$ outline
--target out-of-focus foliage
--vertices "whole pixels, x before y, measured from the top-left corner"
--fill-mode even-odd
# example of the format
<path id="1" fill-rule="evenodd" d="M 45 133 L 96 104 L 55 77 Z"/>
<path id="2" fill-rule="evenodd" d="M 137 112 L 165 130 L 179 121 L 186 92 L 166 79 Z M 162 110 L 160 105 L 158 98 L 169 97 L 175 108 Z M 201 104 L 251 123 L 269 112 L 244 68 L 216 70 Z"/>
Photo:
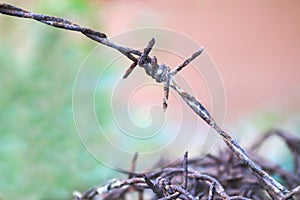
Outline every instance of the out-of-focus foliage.
<path id="1" fill-rule="evenodd" d="M 0 15 L 0 133 L 0 199 L 70 199 L 73 189 L 84 190 L 99 183 L 110 176 L 111 171 L 92 158 L 85 150 L 78 137 L 73 120 L 72 105 L 72 95 L 73 83 L 80 64 L 91 49 L 98 45 L 78 34 L 52 28 L 30 20 L 26 20 Z M 98 22 L 94 17 L 101 8 L 83 0 L 75 0 L 60 1 L 51 1 L 21 2 L 16 4 L 27 9 L 52 15 L 62 16 L 75 21 L 82 18 L 87 21 L 93 19 L 88 25 Z M 78 19 L 72 19 L 75 14 Z M 98 60 L 99 67 L 102 60 Z"/>

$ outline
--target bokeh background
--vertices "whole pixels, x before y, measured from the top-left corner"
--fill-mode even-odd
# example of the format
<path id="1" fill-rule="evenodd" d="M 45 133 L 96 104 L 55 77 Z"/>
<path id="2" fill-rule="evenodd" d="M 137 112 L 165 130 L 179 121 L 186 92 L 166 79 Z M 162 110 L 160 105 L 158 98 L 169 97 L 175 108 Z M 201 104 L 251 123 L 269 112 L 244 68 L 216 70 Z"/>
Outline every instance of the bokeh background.
<path id="1" fill-rule="evenodd" d="M 189 36 L 202 45 L 215 63 L 222 77 L 226 94 L 226 116 L 225 127 L 244 145 L 270 128 L 281 128 L 297 134 L 300 134 L 300 55 L 300 2 L 296 0 L 286 1 L 281 0 L 225 1 L 210 0 L 166 1 L 151 0 L 145 1 L 129 1 L 119 0 L 101 1 L 67 0 L 63 1 L 53 0 L 31 1 L 5 1 L 35 12 L 59 16 L 89 27 L 101 30 L 111 36 L 136 28 L 157 27 L 172 29 Z M 103 165 L 89 155 L 78 139 L 72 113 L 72 92 L 74 80 L 80 63 L 96 45 L 93 41 L 87 39 L 78 34 L 52 28 L 33 21 L 0 15 L 0 160 L 0 199 L 16 199 L 20 197 L 24 199 L 70 199 L 72 191 L 77 190 L 83 191 L 112 177 L 121 176 Z M 272 145 L 266 148 L 269 158 L 280 163 L 286 163 L 284 159 L 290 160 L 283 150 L 284 146 L 279 140 L 272 140 Z M 101 64 L 101 55 L 97 61 Z M 290 168 L 289 163 L 283 167 Z M 157 96 L 160 102 L 162 96 Z M 276 149 L 271 148 L 276 145 Z"/>

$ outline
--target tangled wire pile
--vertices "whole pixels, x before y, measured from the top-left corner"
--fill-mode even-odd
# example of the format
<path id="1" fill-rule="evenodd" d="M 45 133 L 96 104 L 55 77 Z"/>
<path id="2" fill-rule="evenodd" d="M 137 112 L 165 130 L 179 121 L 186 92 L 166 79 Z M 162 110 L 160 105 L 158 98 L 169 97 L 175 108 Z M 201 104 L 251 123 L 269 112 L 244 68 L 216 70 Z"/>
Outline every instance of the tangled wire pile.
<path id="1" fill-rule="evenodd" d="M 132 199 L 132 198 L 141 200 L 148 199 L 157 199 L 161 200 L 176 199 L 190 200 L 199 199 L 208 199 L 245 200 L 252 199 L 256 200 L 269 199 L 268 193 L 262 186 L 255 176 L 244 163 L 239 160 L 231 151 L 226 150 L 221 152 L 216 156 L 210 154 L 201 159 L 188 159 L 186 152 L 183 161 L 178 162 L 154 172 L 150 172 L 145 174 L 139 174 L 132 172 L 122 172 L 128 174 L 128 179 L 112 180 L 101 186 L 92 188 L 82 194 L 78 192 L 73 192 L 74 200 L 105 200 Z M 250 152 L 254 152 L 271 136 L 279 136 L 286 144 L 292 153 L 294 160 L 294 166 L 293 173 L 284 170 L 275 164 L 262 158 L 257 158 L 255 161 L 267 172 L 271 175 L 275 176 L 285 185 L 289 188 L 295 188 L 290 194 L 280 199 L 290 199 L 293 194 L 295 199 L 300 199 L 300 144 L 300 138 L 294 136 L 281 130 L 272 130 L 267 133 L 255 144 L 251 147 Z M 133 163 L 135 166 L 136 156 Z"/>
<path id="2" fill-rule="evenodd" d="M 74 197 L 76 200 L 81 199 L 113 199 L 122 198 L 129 192 L 133 190 L 139 192 L 139 199 L 144 199 L 143 193 L 146 189 L 150 189 L 155 195 L 155 199 L 247 199 L 251 198 L 256 199 L 266 199 L 268 195 L 273 199 L 294 199 L 295 195 L 300 189 L 299 172 L 300 160 L 299 162 L 300 143 L 298 138 L 295 138 L 280 131 L 275 131 L 266 135 L 277 135 L 282 137 L 286 142 L 293 153 L 295 163 L 293 175 L 283 171 L 279 168 L 272 165 L 266 165 L 264 160 L 250 158 L 246 151 L 232 138 L 230 134 L 224 131 L 216 122 L 205 107 L 194 97 L 182 89 L 176 82 L 174 76 L 194 59 L 202 53 L 202 48 L 195 52 L 180 65 L 172 69 L 163 63 L 158 64 L 156 57 L 148 55 L 155 43 L 155 39 L 150 40 L 143 52 L 131 48 L 116 44 L 103 33 L 79 25 L 65 19 L 40 14 L 36 14 L 8 4 L 0 3 L 0 13 L 16 17 L 27 18 L 58 28 L 79 32 L 91 39 L 118 51 L 133 62 L 122 77 L 126 79 L 136 66 L 143 68 L 147 75 L 151 76 L 156 82 L 164 84 L 164 91 L 163 108 L 167 109 L 167 104 L 169 92 L 169 88 L 174 89 L 182 98 L 191 109 L 199 117 L 219 134 L 229 149 L 216 157 L 211 155 L 201 160 L 188 160 L 186 153 L 183 162 L 158 171 L 145 174 L 137 174 L 132 171 L 127 173 L 129 174 L 129 179 L 123 180 L 115 180 L 103 186 L 94 188 L 83 194 L 74 192 Z M 276 175 L 281 178 L 282 184 L 271 176 Z M 254 146 L 254 149 L 261 144 L 259 143 Z"/>

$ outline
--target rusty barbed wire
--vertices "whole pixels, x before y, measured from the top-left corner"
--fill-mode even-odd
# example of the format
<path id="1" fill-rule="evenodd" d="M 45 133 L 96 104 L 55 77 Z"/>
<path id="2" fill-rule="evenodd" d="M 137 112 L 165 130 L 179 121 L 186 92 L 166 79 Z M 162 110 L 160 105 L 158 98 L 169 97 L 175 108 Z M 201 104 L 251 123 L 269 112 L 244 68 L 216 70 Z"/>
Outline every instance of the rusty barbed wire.
<path id="1" fill-rule="evenodd" d="M 270 199 L 267 192 L 259 183 L 256 176 L 248 169 L 247 165 L 240 160 L 230 150 L 225 150 L 216 155 L 210 154 L 201 159 L 197 158 L 188 159 L 186 152 L 182 160 L 178 161 L 167 167 L 145 174 L 131 172 L 121 171 L 122 173 L 129 174 L 132 178 L 125 179 L 113 180 L 103 185 L 91 189 L 83 193 L 77 192 L 73 193 L 75 200 L 101 199 L 105 200 L 130 199 L 130 194 L 137 192 L 141 195 L 139 200 L 150 199 L 146 194 L 151 191 L 151 199 L 167 200 L 168 199 L 214 199 L 231 200 L 235 199 L 242 200 L 263 200 Z M 260 164 L 268 173 L 278 177 L 290 188 L 294 188 L 286 196 L 275 198 L 284 200 L 289 199 L 293 196 L 298 199 L 300 198 L 300 177 L 294 174 L 283 170 L 275 164 L 270 162 L 263 158 L 256 157 L 256 162 Z M 266 135 L 251 147 L 250 152 L 255 152 L 259 146 L 272 136 L 281 135 L 282 140 L 288 143 L 290 138 L 294 138 L 295 143 L 299 144 L 300 138 L 294 136 L 281 130 L 270 130 Z M 299 159 L 300 154 L 295 152 L 295 147 L 287 145 L 294 156 L 294 163 Z M 134 156 L 133 160 L 137 159 Z"/>
<path id="2" fill-rule="evenodd" d="M 27 18 L 35 20 L 53 27 L 64 29 L 72 31 L 80 32 L 89 38 L 98 42 L 99 43 L 117 50 L 133 62 L 129 68 L 126 71 L 123 78 L 127 78 L 137 65 L 138 66 L 144 69 L 146 73 L 159 83 L 164 83 L 164 89 L 163 108 L 166 110 L 170 87 L 176 91 L 193 111 L 201 118 L 221 136 L 225 143 L 233 153 L 235 155 L 248 167 L 252 170 L 262 186 L 273 199 L 280 199 L 287 198 L 292 199 L 291 191 L 290 191 L 272 177 L 269 174 L 253 161 L 250 158 L 246 152 L 229 134 L 221 129 L 203 105 L 194 97 L 183 90 L 176 82 L 174 76 L 202 53 L 204 49 L 202 48 L 193 53 L 190 58 L 187 59 L 173 70 L 165 64 L 158 64 L 156 56 L 148 56 L 155 43 L 155 39 L 153 37 L 149 42 L 143 52 L 120 45 L 116 44 L 103 33 L 89 28 L 83 27 L 65 19 L 40 14 L 36 14 L 8 4 L 0 3 L 0 13 L 16 17 Z M 149 187 L 150 182 L 140 178 L 133 178 L 129 181 L 117 182 L 109 186 L 111 188 L 119 186 L 134 185 L 138 186 L 142 188 Z M 225 199 L 230 199 L 218 183 L 217 180 L 214 180 L 210 190 L 212 194 L 215 192 L 222 196 Z M 203 178 L 203 175 L 188 170 L 184 172 L 189 177 L 199 179 Z M 185 196 L 189 200 L 189 194 L 182 194 L 185 186 L 180 188 L 174 187 L 170 187 L 172 191 Z M 166 187 L 159 185 L 160 190 Z M 150 179 L 152 176 L 146 176 Z M 209 177 L 206 181 L 210 180 Z"/>

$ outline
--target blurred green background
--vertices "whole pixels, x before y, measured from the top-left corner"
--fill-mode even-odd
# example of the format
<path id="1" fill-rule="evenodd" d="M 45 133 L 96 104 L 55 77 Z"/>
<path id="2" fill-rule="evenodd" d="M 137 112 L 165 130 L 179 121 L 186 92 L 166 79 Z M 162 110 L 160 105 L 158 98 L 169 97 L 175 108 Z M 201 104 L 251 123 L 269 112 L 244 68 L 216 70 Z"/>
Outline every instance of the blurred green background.
<path id="1" fill-rule="evenodd" d="M 70 199 L 72 193 L 75 189 L 82 191 L 109 178 L 113 172 L 92 158 L 85 150 L 78 138 L 73 120 L 72 105 L 72 92 L 74 79 L 81 62 L 85 57 L 97 44 L 75 33 L 60 30 L 29 20 L 21 19 L 0 15 L 0 70 L 0 88 L 1 92 L 0 101 L 0 199 Z M 89 1 L 79 0 L 67 0 L 65 1 L 49 1 L 27 2 L 23 7 L 39 13 L 44 13 L 68 18 L 88 26 L 96 24 L 93 20 L 101 9 L 100 4 L 92 5 Z M 19 2 L 9 2 L 21 6 Z M 97 62 L 101 63 L 100 58 Z"/>
<path id="2" fill-rule="evenodd" d="M 0 136 L 0 199 L 71 199 L 71 193 L 75 190 L 83 191 L 108 179 L 117 176 L 114 172 L 101 164 L 90 156 L 79 141 L 73 120 L 72 105 L 72 92 L 74 80 L 80 64 L 86 56 L 97 44 L 79 34 L 57 29 L 29 20 L 0 15 Z M 128 5 L 127 1 L 119 1 L 111 6 L 103 7 L 111 1 L 57 0 L 47 1 L 11 1 L 7 2 L 38 13 L 60 16 L 82 25 L 107 32 L 112 35 L 131 28 L 150 25 L 161 26 L 181 31 L 194 38 L 203 39 L 205 47 L 213 55 L 220 67 L 228 97 L 229 117 L 234 116 L 233 125 L 227 125 L 227 129 L 235 133 L 235 137 L 245 146 L 255 139 L 257 135 L 273 127 L 281 127 L 296 133 L 300 133 L 299 100 L 299 70 L 298 61 L 299 35 L 289 43 L 279 39 L 284 44 L 293 44 L 292 48 L 279 54 L 289 59 L 283 59 L 268 52 L 272 49 L 277 50 L 271 46 L 263 53 L 258 51 L 262 48 L 243 43 L 251 39 L 255 41 L 260 38 L 262 42 L 256 42 L 263 46 L 270 34 L 261 27 L 256 29 L 254 23 L 241 22 L 247 26 L 254 26 L 250 31 L 244 28 L 237 29 L 231 28 L 242 26 L 238 23 L 227 29 L 226 25 L 235 20 L 240 21 L 239 16 L 245 14 L 238 8 L 238 15 L 228 3 L 222 12 L 217 11 L 223 6 L 216 6 L 219 2 L 210 4 L 204 1 L 189 1 L 190 6 L 184 9 L 189 15 L 180 15 L 184 20 L 173 20 L 184 7 L 173 3 L 157 6 L 162 0 L 152 4 L 148 1 L 141 1 L 133 6 Z M 283 143 L 278 140 L 271 143 L 277 147 L 267 154 L 275 161 L 280 162 L 281 158 L 291 160 L 282 149 Z M 197 17 L 203 21 L 197 25 L 198 29 L 192 24 L 186 22 L 195 22 L 196 14 L 215 15 L 219 17 Z M 278 62 L 275 58 L 292 63 L 287 65 L 282 71 L 272 65 Z M 274 63 L 259 63 L 267 54 L 274 57 L 264 59 L 274 61 Z M 242 30 L 250 34 L 253 29 L 263 32 L 247 36 Z M 232 17 L 224 24 L 220 19 L 224 18 L 223 14 Z M 279 101 L 284 99 L 296 99 L 292 104 Z M 111 17 L 104 19 L 99 17 L 102 12 Z M 102 29 L 102 21 L 107 21 L 106 28 Z M 198 12 L 202 8 L 208 8 L 206 12 Z M 286 31 L 290 29 L 277 27 L 278 29 Z M 291 84 L 285 87 L 276 87 L 284 84 Z M 292 167 L 286 161 L 286 169 Z M 247 18 L 252 19 L 252 10 Z M 249 47 L 248 52 L 240 49 Z M 269 68 L 260 73 L 264 66 Z M 148 6 L 144 7 L 143 2 L 148 2 Z M 266 15 L 270 12 L 276 10 L 268 9 Z M 101 63 L 101 55 L 96 63 Z M 272 77 L 277 80 L 267 82 Z M 264 26 L 267 31 L 273 28 Z M 241 113 L 247 116 L 240 119 Z M 294 38 L 289 36 L 289 31 L 285 38 Z M 277 95 L 272 99 L 270 93 Z M 266 38 L 260 37 L 265 32 Z M 276 73 L 272 76 L 267 77 L 270 73 Z M 262 57 L 257 59 L 256 53 Z M 267 104 L 266 110 L 261 108 Z M 281 4 L 277 3 L 278 7 L 282 8 Z M 249 115 L 249 110 L 255 112 Z M 206 20 L 215 20 L 213 23 Z M 243 67 L 246 62 L 249 66 Z M 106 109 L 96 108 L 102 111 Z M 220 32 L 225 31 L 226 35 Z M 276 93 L 277 88 L 280 92 Z M 293 105 L 289 107 L 284 105 Z"/>

